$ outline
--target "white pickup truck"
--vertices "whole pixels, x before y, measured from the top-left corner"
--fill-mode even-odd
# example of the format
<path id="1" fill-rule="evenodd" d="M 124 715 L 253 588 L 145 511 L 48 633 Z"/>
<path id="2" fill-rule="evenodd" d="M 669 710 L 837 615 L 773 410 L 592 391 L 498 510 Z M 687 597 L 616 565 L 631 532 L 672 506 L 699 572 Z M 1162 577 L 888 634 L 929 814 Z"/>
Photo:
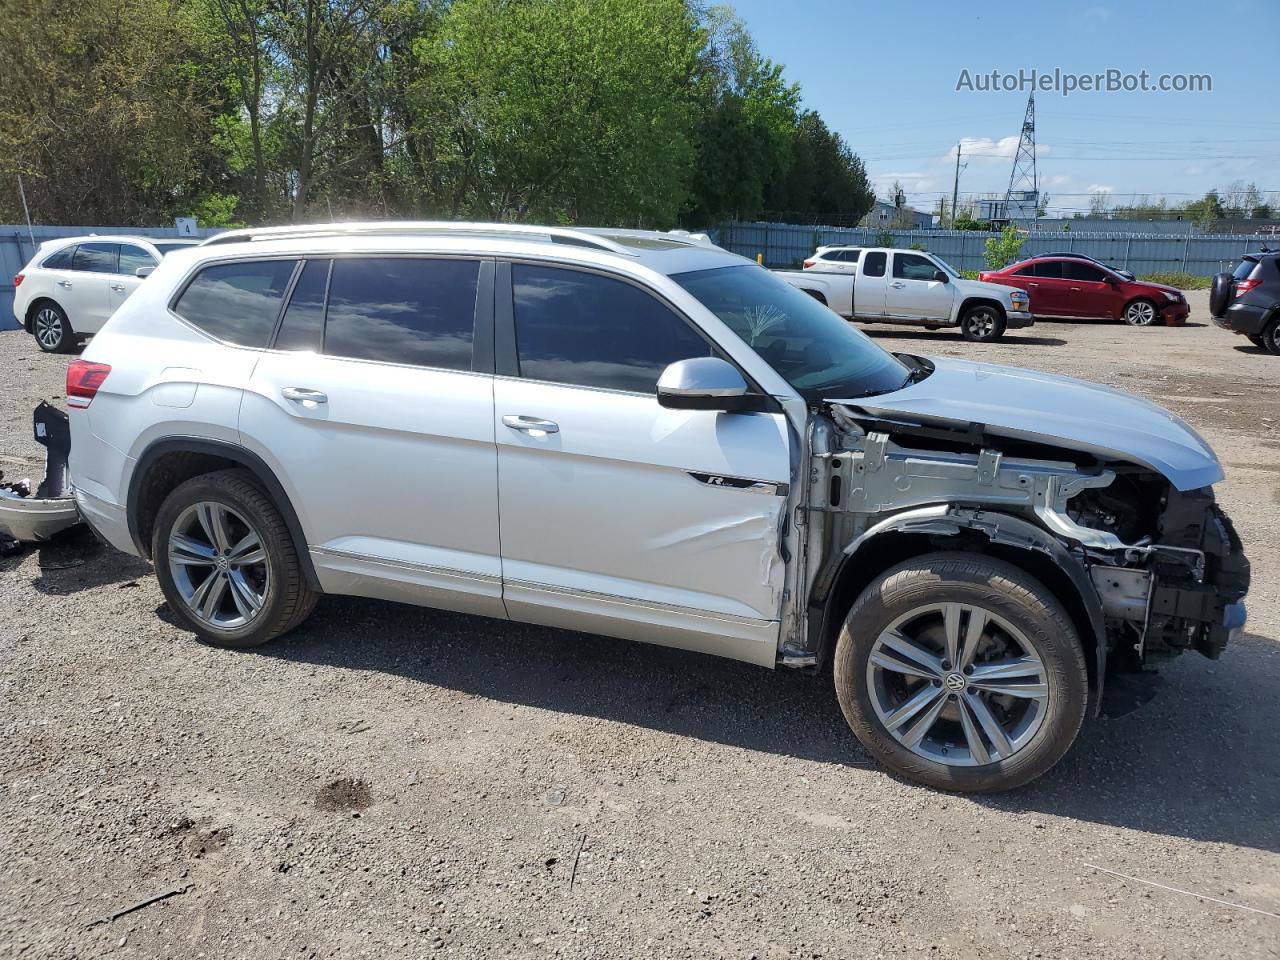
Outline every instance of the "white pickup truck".
<path id="1" fill-rule="evenodd" d="M 1029 295 L 1023 290 L 995 284 L 965 279 L 941 258 L 927 252 L 884 248 L 845 248 L 839 272 L 811 268 L 803 271 L 775 271 L 782 279 L 809 294 L 846 319 L 872 323 L 918 324 L 930 329 L 957 325 L 967 341 L 991 341 L 999 339 L 1006 330 L 1032 326 L 1035 320 L 1029 310 Z"/>

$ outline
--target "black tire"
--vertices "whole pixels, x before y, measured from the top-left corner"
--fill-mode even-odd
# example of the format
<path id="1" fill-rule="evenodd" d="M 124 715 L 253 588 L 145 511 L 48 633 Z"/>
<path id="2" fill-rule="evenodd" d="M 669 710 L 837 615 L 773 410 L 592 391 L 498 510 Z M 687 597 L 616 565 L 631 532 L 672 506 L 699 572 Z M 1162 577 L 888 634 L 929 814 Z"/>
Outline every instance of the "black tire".
<path id="1" fill-rule="evenodd" d="M 973 342 L 992 342 L 1000 339 L 1004 334 L 1006 327 L 1006 320 L 1003 312 L 997 307 L 987 304 L 977 304 L 966 309 L 960 320 L 961 333 L 964 339 Z"/>
<path id="2" fill-rule="evenodd" d="M 42 350 L 49 353 L 67 353 L 74 349 L 78 341 L 77 336 L 64 310 L 55 302 L 46 300 L 38 303 L 31 315 L 31 332 Z"/>
<path id="3" fill-rule="evenodd" d="M 160 586 L 172 612 L 204 642 L 214 646 L 239 649 L 261 645 L 295 628 L 309 616 L 319 596 L 307 586 L 296 546 L 277 507 L 248 471 L 233 469 L 201 475 L 182 483 L 167 496 L 156 515 L 151 554 Z M 263 586 L 260 608 L 243 624 L 221 627 L 200 618 L 185 598 L 170 563 L 170 546 L 180 520 L 199 504 L 214 504 L 226 508 L 258 536 L 265 559 L 253 567 L 262 572 L 257 585 Z"/>
<path id="4" fill-rule="evenodd" d="M 1209 301 L 1211 315 L 1215 317 L 1223 317 L 1230 302 L 1234 279 L 1231 273 L 1222 272 L 1215 275 L 1212 279 Z"/>
<path id="5" fill-rule="evenodd" d="M 1072 621 L 1059 601 L 1041 583 L 1008 563 L 978 554 L 951 552 L 919 556 L 890 569 L 865 589 L 848 613 L 836 645 L 833 674 L 837 696 L 847 722 L 862 744 L 882 763 L 910 779 L 942 790 L 994 793 L 1019 787 L 1044 774 L 1063 757 L 1074 741 L 1087 712 L 1088 680 L 1083 648 Z M 871 660 L 881 638 L 895 622 L 936 604 L 961 603 L 992 618 L 975 649 L 998 643 L 1001 619 L 1032 645 L 1043 675 L 1043 702 L 1035 701 L 1038 726 L 1028 726 L 1025 742 L 1001 759 L 995 749 L 983 764 L 974 750 L 955 757 L 955 763 L 974 762 L 968 766 L 935 761 L 899 741 L 877 712 L 873 697 L 880 697 L 875 663 Z M 932 685 L 946 702 L 929 731 L 965 733 L 958 714 L 966 710 L 959 698 L 984 696 L 974 681 L 985 663 L 975 658 L 973 667 L 963 667 L 973 688 L 959 680 L 961 693 L 949 693 L 958 664 L 950 664 L 943 683 L 906 677 L 918 686 L 903 696 L 912 696 Z M 1005 708 L 989 699 L 984 712 L 987 718 L 1003 716 Z M 989 694 L 996 700 L 1018 705 L 1025 701 Z M 983 751 L 996 743 L 991 738 L 981 740 Z M 936 756 L 947 753 L 946 744 L 940 742 Z M 935 742 L 925 737 L 924 746 L 935 750 Z M 915 722 L 909 718 L 899 727 Z"/>
<path id="6" fill-rule="evenodd" d="M 1261 336 L 1262 341 L 1261 346 L 1269 353 L 1273 355 L 1280 355 L 1280 317 L 1272 320 Z"/>
<path id="7" fill-rule="evenodd" d="M 1256 347 L 1265 350 L 1267 341 L 1265 339 L 1262 335 L 1247 335 L 1247 339 Z"/>
<path id="8" fill-rule="evenodd" d="M 1156 325 L 1160 318 L 1159 308 L 1154 302 L 1146 298 L 1139 298 L 1127 303 L 1122 314 L 1122 318 L 1127 325 L 1138 327 L 1148 327 Z"/>

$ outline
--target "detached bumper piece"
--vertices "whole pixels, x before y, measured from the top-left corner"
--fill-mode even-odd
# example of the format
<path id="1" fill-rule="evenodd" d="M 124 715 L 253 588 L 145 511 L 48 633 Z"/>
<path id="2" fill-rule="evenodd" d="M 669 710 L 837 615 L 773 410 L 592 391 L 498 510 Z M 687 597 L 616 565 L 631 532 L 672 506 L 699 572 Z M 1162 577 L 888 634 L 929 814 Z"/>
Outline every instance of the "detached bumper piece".
<path id="1" fill-rule="evenodd" d="M 33 432 L 35 440 L 47 448 L 45 477 L 33 493 L 26 481 L 5 482 L 0 475 L 0 549 L 15 547 L 17 542 L 46 540 L 58 532 L 77 523 L 79 518 L 68 479 L 68 457 L 70 446 L 69 424 L 66 414 L 46 402 L 41 402 L 33 413 Z"/>
<path id="2" fill-rule="evenodd" d="M 1243 628 L 1247 617 L 1243 600 L 1250 584 L 1250 567 L 1239 538 L 1227 516 L 1217 507 L 1209 488 L 1186 492 L 1172 491 L 1161 521 L 1161 547 L 1153 558 L 1154 583 L 1150 604 L 1150 616 L 1143 649 L 1148 656 L 1174 655 L 1190 647 L 1215 660 L 1226 646 Z"/>

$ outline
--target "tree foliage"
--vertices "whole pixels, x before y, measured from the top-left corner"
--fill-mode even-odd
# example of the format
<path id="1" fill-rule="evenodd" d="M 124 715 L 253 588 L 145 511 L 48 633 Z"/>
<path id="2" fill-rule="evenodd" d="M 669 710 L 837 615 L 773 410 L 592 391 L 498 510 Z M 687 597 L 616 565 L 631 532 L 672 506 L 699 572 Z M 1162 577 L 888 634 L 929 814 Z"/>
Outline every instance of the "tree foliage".
<path id="1" fill-rule="evenodd" d="M 818 114 L 807 110 L 781 66 L 762 56 L 740 18 L 729 7 L 702 7 L 694 0 L 14 0 L 0 48 L 0 217 L 21 217 L 14 174 L 22 173 L 35 218 L 49 222 L 141 224 L 189 214 L 213 224 L 385 216 L 456 217 L 651 226 L 707 226 L 722 218 L 776 215 L 822 222 L 857 220 L 871 208 L 872 195 L 862 162 Z"/>

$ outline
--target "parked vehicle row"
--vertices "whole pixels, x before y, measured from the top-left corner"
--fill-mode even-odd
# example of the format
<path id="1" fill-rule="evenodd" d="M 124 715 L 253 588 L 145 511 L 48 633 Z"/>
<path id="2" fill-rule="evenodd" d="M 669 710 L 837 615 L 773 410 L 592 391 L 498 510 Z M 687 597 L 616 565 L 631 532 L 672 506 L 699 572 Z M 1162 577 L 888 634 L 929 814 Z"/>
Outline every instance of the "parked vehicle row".
<path id="1" fill-rule="evenodd" d="M 868 323 L 916 324 L 931 329 L 958 327 L 967 341 L 995 341 L 1008 329 L 1026 328 L 1034 323 L 1027 292 L 987 282 L 966 280 L 940 257 L 925 252 L 887 248 L 824 247 L 799 271 L 776 271 L 777 275 L 845 318 Z M 818 270 L 818 266 L 830 263 L 838 265 L 839 270 Z"/>
<path id="2" fill-rule="evenodd" d="M 74 348 L 86 337 L 97 332 L 167 253 L 197 244 L 198 240 L 161 239 L 115 235 L 54 240 L 41 244 L 31 262 L 15 277 L 14 315 L 23 328 L 34 337 L 42 350 L 63 353 Z"/>
<path id="3" fill-rule="evenodd" d="M 1210 447 L 1180 419 L 1151 403 L 1078 380 L 992 365 L 890 353 L 781 277 L 693 237 L 501 225 L 371 224 L 241 231 L 168 256 L 68 368 L 71 479 L 79 512 L 114 547 L 152 561 L 171 612 L 206 642 L 231 648 L 262 644 L 300 625 L 322 592 L 375 597 L 664 644 L 830 678 L 850 728 L 879 760 L 907 777 L 949 790 L 1011 789 L 1044 773 L 1066 753 L 1113 671 L 1193 650 L 1215 658 L 1244 623 L 1249 570 L 1240 542 L 1211 491 L 1223 472 Z"/>
<path id="4" fill-rule="evenodd" d="M 1116 269 L 1084 255 L 1067 252 L 1040 255 L 1019 261 L 1002 269 L 979 273 L 980 282 L 1011 287 L 1025 295 L 1031 317 L 1123 320 L 1133 326 L 1184 324 L 1190 311 L 1184 294 L 1175 287 L 1136 280 L 1130 272 Z M 848 285 L 834 278 L 825 285 L 813 275 L 797 281 L 786 271 L 782 276 L 828 303 L 842 316 L 867 322 L 921 323 L 930 328 L 958 324 L 968 340 L 998 339 L 1004 329 L 1025 325 L 1006 318 L 1003 325 L 964 321 L 963 316 L 948 316 L 942 308 L 983 296 L 985 288 L 973 287 L 961 297 L 959 284 L 949 298 L 945 292 L 905 283 L 889 294 L 885 307 L 880 309 L 878 289 L 869 291 L 870 306 L 855 301 L 852 309 L 844 309 L 852 300 L 844 294 Z M 848 246 L 822 246 L 803 262 L 803 274 L 836 274 L 863 277 L 878 275 L 879 257 L 867 257 L 875 248 Z M 930 282 L 936 272 L 941 283 L 943 274 L 968 285 L 941 257 L 921 251 L 883 251 L 894 258 L 893 280 Z M 923 318 L 917 305 L 932 297 L 932 307 Z M 994 300 L 993 313 L 1000 299 L 986 288 L 985 296 Z"/>

